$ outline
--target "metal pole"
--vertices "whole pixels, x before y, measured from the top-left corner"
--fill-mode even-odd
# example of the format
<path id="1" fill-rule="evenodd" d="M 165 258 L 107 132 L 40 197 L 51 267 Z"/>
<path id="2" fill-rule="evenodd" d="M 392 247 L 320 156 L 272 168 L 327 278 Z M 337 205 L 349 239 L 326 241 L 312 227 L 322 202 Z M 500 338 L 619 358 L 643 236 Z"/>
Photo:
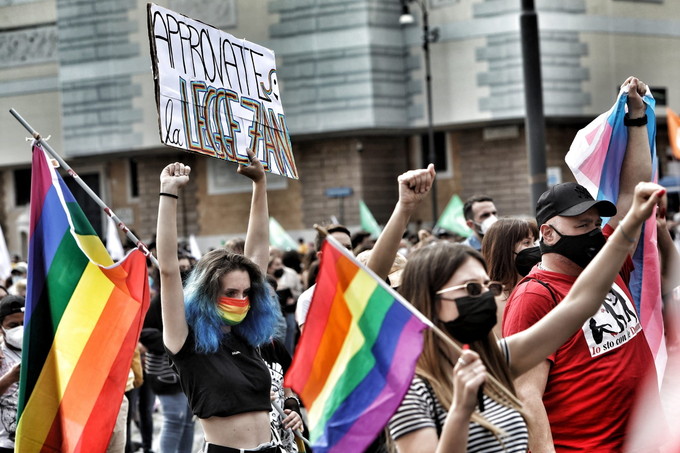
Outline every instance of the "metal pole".
<path id="1" fill-rule="evenodd" d="M 344 201 L 345 197 L 339 197 L 339 212 L 340 224 L 344 225 L 345 224 L 344 219 Z"/>
<path id="2" fill-rule="evenodd" d="M 538 22 L 533 0 L 522 0 L 522 12 L 520 16 L 520 24 L 523 60 L 524 88 L 526 113 L 525 128 L 529 174 L 528 180 L 530 185 L 531 199 L 531 210 L 533 211 L 540 196 L 547 188 L 545 136 L 545 122 L 543 106 L 541 67 Z"/>
<path id="3" fill-rule="evenodd" d="M 39 133 L 12 108 L 10 112 L 26 129 L 31 134 L 38 144 L 46 150 L 54 159 L 58 161 L 61 167 L 65 169 L 78 185 L 103 209 L 106 214 L 114 220 L 119 229 L 125 232 L 128 238 L 133 241 L 141 252 L 151 260 L 156 267 L 159 267 L 158 262 L 148 249 L 127 227 L 103 201 L 87 185 L 71 168 L 47 142 L 43 140 Z"/>
<path id="4" fill-rule="evenodd" d="M 426 1 L 423 0 L 420 5 L 422 13 L 423 23 L 423 48 L 425 61 L 426 81 L 426 88 L 428 124 L 428 160 L 435 165 L 436 157 L 434 139 L 433 116 L 432 87 L 431 67 L 430 58 L 430 51 L 429 46 L 431 39 Z M 432 203 L 432 208 L 433 228 L 436 223 L 438 216 L 437 190 L 436 181 L 433 181 L 431 189 Z"/>

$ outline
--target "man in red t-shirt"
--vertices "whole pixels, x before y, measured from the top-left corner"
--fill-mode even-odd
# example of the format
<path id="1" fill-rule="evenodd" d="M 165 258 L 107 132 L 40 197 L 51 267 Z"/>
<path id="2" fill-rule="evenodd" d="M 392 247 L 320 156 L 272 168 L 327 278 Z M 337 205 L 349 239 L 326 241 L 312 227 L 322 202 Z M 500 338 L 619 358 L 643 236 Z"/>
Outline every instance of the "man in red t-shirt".
<path id="1" fill-rule="evenodd" d="M 597 314 L 590 319 L 561 347 L 543 363 L 515 381 L 518 393 L 525 405 L 532 453 L 571 451 L 594 452 L 622 452 L 628 418 L 635 400 L 635 390 L 647 373 L 654 372 L 654 363 L 627 285 L 633 262 L 629 259 L 614 283 Z M 616 206 L 605 200 L 595 201 L 585 188 L 575 183 L 558 184 L 543 194 L 536 205 L 537 221 L 541 234 L 542 261 L 519 283 L 508 299 L 505 309 L 502 328 L 504 336 L 524 330 L 543 317 L 563 299 L 582 270 L 595 255 L 630 207 L 635 184 L 651 177 L 651 161 L 646 128 L 628 120 L 628 143 L 620 177 L 620 193 Z M 635 78 L 629 78 L 628 116 L 632 119 L 645 117 L 645 108 L 641 98 L 647 87 Z M 612 217 L 603 232 L 601 228 L 601 216 Z"/>

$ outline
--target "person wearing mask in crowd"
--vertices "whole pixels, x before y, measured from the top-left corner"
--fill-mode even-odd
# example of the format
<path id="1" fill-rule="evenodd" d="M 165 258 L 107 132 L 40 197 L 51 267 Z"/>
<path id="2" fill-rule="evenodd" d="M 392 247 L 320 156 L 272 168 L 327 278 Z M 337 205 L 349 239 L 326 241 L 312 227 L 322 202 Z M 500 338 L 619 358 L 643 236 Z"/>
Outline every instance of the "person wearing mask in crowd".
<path id="1" fill-rule="evenodd" d="M 624 263 L 616 262 L 618 274 L 604 294 L 591 294 L 601 310 L 585 320 L 573 335 L 534 369 L 516 381 L 518 393 L 525 404 L 532 452 L 539 453 L 559 451 L 621 451 L 625 440 L 626 428 L 638 385 L 648 372 L 654 372 L 654 361 L 627 285 L 633 264 L 630 258 Z M 630 242 L 633 251 L 639 239 L 639 230 L 625 216 L 635 199 L 636 183 L 651 178 L 652 168 L 647 130 L 638 123 L 627 124 L 628 142 L 619 177 L 619 197 L 616 205 L 606 200 L 595 201 L 584 186 L 571 182 L 556 185 L 541 195 L 536 206 L 536 217 L 541 236 L 541 261 L 516 287 L 507 301 L 503 323 L 503 335 L 510 335 L 529 329 L 564 306 L 576 285 L 577 280 L 592 260 L 600 258 L 599 250 L 617 234 Z M 642 98 L 648 88 L 636 78 L 630 77 L 623 84 L 628 87 L 627 122 L 645 117 L 645 105 Z M 601 217 L 610 217 L 603 230 Z M 598 263 L 611 266 L 601 258 Z M 616 333 L 606 333 L 604 328 Z"/>
<path id="2" fill-rule="evenodd" d="M 17 408 L 19 392 L 19 383 L 23 337 L 23 331 L 25 299 L 21 296 L 7 295 L 0 300 L 0 323 L 3 341 L 0 347 L 2 354 L 0 365 L 0 453 L 7 453 L 14 452 L 14 447 L 17 422 Z"/>
<path id="3" fill-rule="evenodd" d="M 389 423 L 390 434 L 400 453 L 445 451 L 525 452 L 528 444 L 527 427 L 518 407 L 483 395 L 477 411 L 478 393 L 488 374 L 514 392 L 513 379 L 529 371 L 557 348 L 599 309 L 599 300 L 604 297 L 632 245 L 625 237 L 636 234 L 657 203 L 663 203 L 665 191 L 659 186 L 651 183 L 642 183 L 636 188 L 633 206 L 626 218 L 626 231 L 617 231 L 596 261 L 583 275 L 568 297 L 570 302 L 561 305 L 534 327 L 499 341 L 491 331 L 496 321 L 495 297 L 504 290 L 500 283 L 490 281 L 482 255 L 466 246 L 441 242 L 425 246 L 411 253 L 402 277 L 400 293 L 436 325 L 442 329 L 461 347 L 469 345 L 472 350 L 460 354 L 431 330 L 426 331 L 423 351 L 418 361 L 413 382 L 399 408 Z M 390 261 L 395 256 L 400 238 L 415 207 L 429 189 L 435 173 L 418 170 L 401 175 L 399 188 L 400 200 L 374 248 L 369 266 L 381 279 L 386 275 Z"/>
<path id="4" fill-rule="evenodd" d="M 301 332 L 304 327 L 314 291 L 315 285 L 311 284 L 308 289 L 303 292 L 298 299 L 295 314 L 296 321 Z M 341 245 L 351 252 L 352 252 L 351 234 L 345 226 L 338 224 L 331 224 L 324 227 L 328 234 L 329 234 L 339 241 Z M 325 237 L 324 233 L 318 232 L 314 244 L 316 252 L 317 262 L 320 262 L 322 254 L 321 247 Z M 310 270 L 314 278 L 310 281 L 315 281 L 317 269 Z"/>
<path id="5" fill-rule="evenodd" d="M 507 298 L 521 278 L 529 273 L 532 267 L 540 261 L 540 252 L 535 243 L 538 239 L 538 228 L 533 220 L 517 218 L 501 218 L 491 226 L 483 238 L 481 251 L 487 264 L 489 275 L 492 281 L 498 281 L 503 285 L 504 289 L 501 295 L 496 298 L 498 323 L 494 327 L 494 332 L 498 338 L 502 337 L 501 329 L 503 312 Z"/>
<path id="6" fill-rule="evenodd" d="M 600 301 L 606 294 L 632 246 L 626 237 L 637 233 L 665 192 L 660 186 L 652 183 L 641 183 L 636 191 L 634 203 L 625 221 L 625 232 L 617 229 L 601 253 L 575 284 L 566 301 L 534 326 L 499 341 L 492 332 L 496 319 L 495 296 L 502 294 L 502 284 L 490 280 L 482 254 L 462 244 L 440 243 L 423 247 L 410 255 L 402 277 L 400 293 L 464 350 L 461 355 L 431 330 L 426 331 L 423 351 L 417 363 L 416 374 L 404 399 L 388 425 L 399 453 L 425 452 L 526 452 L 528 444 L 527 427 L 519 407 L 492 398 L 485 394 L 480 399 L 479 390 L 490 375 L 513 392 L 513 379 L 529 371 L 553 352 L 599 309 Z"/>
<path id="7" fill-rule="evenodd" d="M 468 226 L 472 231 L 471 235 L 462 242 L 478 251 L 481 251 L 481 243 L 486 232 L 489 228 L 497 219 L 497 210 L 491 197 L 484 195 L 473 195 L 467 199 L 464 204 L 463 211 L 464 217 Z"/>
<path id="8" fill-rule="evenodd" d="M 183 291 L 177 256 L 177 201 L 181 190 L 189 181 L 190 167 L 175 162 L 164 168 L 160 176 L 161 187 L 157 233 L 157 248 L 161 279 L 161 298 L 164 345 L 179 376 L 193 412 L 202 426 L 206 442 L 204 451 L 234 453 L 257 451 L 263 453 L 275 453 L 278 447 L 272 441 L 269 418 L 271 382 L 270 373 L 256 348 L 272 339 L 280 313 L 279 306 L 264 278 L 269 254 L 268 214 L 265 173 L 262 165 L 253 152 L 248 150 L 249 165 L 240 165 L 237 172 L 253 180 L 253 191 L 244 251 L 245 255 L 237 255 L 221 249 L 207 253 L 198 262 L 188 278 Z M 287 429 L 302 429 L 302 422 L 296 416 L 283 423 Z"/>

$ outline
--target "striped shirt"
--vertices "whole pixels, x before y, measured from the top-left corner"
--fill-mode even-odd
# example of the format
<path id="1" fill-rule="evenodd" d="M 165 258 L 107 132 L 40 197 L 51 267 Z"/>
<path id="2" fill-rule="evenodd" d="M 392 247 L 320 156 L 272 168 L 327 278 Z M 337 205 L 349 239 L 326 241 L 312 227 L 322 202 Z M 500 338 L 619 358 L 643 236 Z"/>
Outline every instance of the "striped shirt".
<path id="1" fill-rule="evenodd" d="M 485 410 L 482 414 L 489 422 L 507 432 L 507 436 L 501 439 L 502 443 L 491 432 L 474 422 L 470 422 L 468 436 L 467 453 L 489 453 L 500 452 L 513 453 L 526 452 L 528 448 L 528 434 L 526 422 L 518 411 L 503 405 L 484 395 Z M 396 413 L 392 417 L 388 425 L 391 437 L 396 440 L 405 435 L 421 429 L 434 428 L 439 436 L 446 420 L 447 413 L 423 378 L 415 375 L 408 391 Z M 499 345 L 506 354 L 505 342 L 501 341 Z"/>

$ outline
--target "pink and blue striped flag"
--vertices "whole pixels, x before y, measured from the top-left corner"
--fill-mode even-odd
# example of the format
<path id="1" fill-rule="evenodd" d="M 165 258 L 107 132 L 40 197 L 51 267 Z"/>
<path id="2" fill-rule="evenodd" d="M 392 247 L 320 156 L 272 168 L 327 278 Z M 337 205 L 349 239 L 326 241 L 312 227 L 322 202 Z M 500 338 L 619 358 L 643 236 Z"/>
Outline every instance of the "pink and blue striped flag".
<path id="1" fill-rule="evenodd" d="M 628 132 L 623 122 L 628 94 L 627 87 L 621 90 L 615 104 L 610 110 L 602 114 L 584 128 L 578 132 L 565 158 L 566 162 L 580 184 L 587 188 L 594 198 L 608 200 L 616 204 L 619 194 L 619 179 L 628 139 Z M 657 247 L 656 222 L 654 214 L 644 224 L 638 246 L 633 256 L 635 269 L 631 277 L 629 287 L 633 296 L 643 329 L 656 363 L 657 375 L 661 383 L 667 358 L 663 325 L 659 259 Z M 655 138 L 656 134 L 655 101 L 648 89 L 643 99 L 646 105 L 646 113 L 648 120 L 647 129 L 652 161 L 652 174 L 648 176 L 650 181 L 658 181 Z"/>

